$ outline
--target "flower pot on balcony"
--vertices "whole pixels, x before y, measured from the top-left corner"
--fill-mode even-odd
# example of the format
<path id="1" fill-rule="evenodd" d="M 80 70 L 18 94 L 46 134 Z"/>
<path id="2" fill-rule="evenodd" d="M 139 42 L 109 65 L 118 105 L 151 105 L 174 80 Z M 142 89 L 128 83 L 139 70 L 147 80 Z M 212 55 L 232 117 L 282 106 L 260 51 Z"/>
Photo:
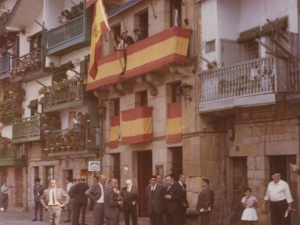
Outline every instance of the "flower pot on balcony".
<path id="1" fill-rule="evenodd" d="M 56 122 L 56 118 L 54 117 L 50 120 L 52 120 L 52 122 Z"/>
<path id="2" fill-rule="evenodd" d="M 51 144 L 53 144 L 53 139 L 49 139 L 49 144 L 53 145 Z"/>
<path id="3" fill-rule="evenodd" d="M 88 142 L 88 145 L 91 145 L 91 140 L 88 140 L 87 144 Z"/>
<path id="4" fill-rule="evenodd" d="M 8 138 L 6 141 L 7 144 L 10 144 L 11 142 L 10 138 L 9 140 Z"/>
<path id="5" fill-rule="evenodd" d="M 49 149 L 47 148 L 45 148 L 44 151 L 45 154 L 47 155 L 49 151 Z"/>
<path id="6" fill-rule="evenodd" d="M 71 146 L 67 146 L 66 149 L 67 151 L 71 151 Z"/>
<path id="7" fill-rule="evenodd" d="M 45 130 L 45 134 L 47 137 L 50 133 L 50 130 Z"/>
<path id="8" fill-rule="evenodd" d="M 73 151 L 76 151 L 77 150 L 77 146 L 73 146 Z"/>
<path id="9" fill-rule="evenodd" d="M 60 138 L 62 143 L 64 142 L 64 136 L 63 136 Z"/>
<path id="10" fill-rule="evenodd" d="M 65 146 L 62 146 L 61 149 L 62 152 L 66 151 L 65 150 Z"/>
<path id="11" fill-rule="evenodd" d="M 90 126 L 90 120 L 87 120 L 87 125 Z"/>
<path id="12" fill-rule="evenodd" d="M 50 150 L 51 154 L 52 153 L 55 151 L 54 147 L 51 147 Z"/>

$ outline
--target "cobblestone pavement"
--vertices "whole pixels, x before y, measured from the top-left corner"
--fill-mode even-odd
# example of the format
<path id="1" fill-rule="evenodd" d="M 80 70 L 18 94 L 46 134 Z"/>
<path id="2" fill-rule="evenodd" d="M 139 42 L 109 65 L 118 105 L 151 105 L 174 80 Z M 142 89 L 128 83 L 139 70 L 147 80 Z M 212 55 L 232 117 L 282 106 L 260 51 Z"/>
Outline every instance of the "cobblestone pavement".
<path id="1" fill-rule="evenodd" d="M 9 211 L 3 212 L 0 211 L 0 225 L 32 225 L 30 224 L 37 225 L 49 225 L 48 218 L 48 213 L 44 211 L 43 221 L 34 221 L 36 222 L 31 221 L 32 219 L 33 213 L 31 212 L 17 211 L 7 210 Z M 88 213 L 86 216 L 86 222 L 84 222 L 88 225 L 93 225 L 93 218 L 92 213 Z M 141 225 L 150 225 L 149 218 L 139 218 L 138 224 Z M 121 214 L 120 225 L 125 225 L 125 223 Z M 71 225 L 71 223 L 69 222 L 61 222 L 61 225 Z M 62 221 L 66 219 L 65 211 L 63 211 Z"/>

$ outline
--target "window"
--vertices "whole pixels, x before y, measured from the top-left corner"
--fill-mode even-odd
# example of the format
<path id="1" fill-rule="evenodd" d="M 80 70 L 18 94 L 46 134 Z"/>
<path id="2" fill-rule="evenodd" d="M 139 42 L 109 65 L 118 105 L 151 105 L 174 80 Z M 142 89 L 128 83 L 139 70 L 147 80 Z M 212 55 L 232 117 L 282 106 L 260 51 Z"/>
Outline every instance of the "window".
<path id="1" fill-rule="evenodd" d="M 171 92 L 172 96 L 172 102 L 180 102 L 181 100 L 180 86 L 179 88 L 180 84 L 181 86 L 181 82 L 179 82 L 171 84 L 172 94 Z"/>
<path id="2" fill-rule="evenodd" d="M 207 53 L 212 52 L 216 50 L 215 45 L 215 40 L 207 42 L 206 41 L 205 49 L 206 54 Z"/>
<path id="3" fill-rule="evenodd" d="M 30 52 L 31 52 L 37 49 L 42 47 L 42 32 L 40 32 L 34 35 L 29 37 L 30 45 Z"/>
<path id="4" fill-rule="evenodd" d="M 118 43 L 118 39 L 117 38 L 120 34 L 121 36 L 121 27 L 122 26 L 118 25 L 114 27 L 113 28 L 114 37 L 115 43 L 119 44 Z"/>
<path id="5" fill-rule="evenodd" d="M 34 169 L 33 174 L 34 172 L 33 177 L 33 181 L 35 178 L 39 178 L 39 167 L 33 167 L 33 171 Z"/>
<path id="6" fill-rule="evenodd" d="M 249 42 L 244 44 L 245 46 L 245 52 L 246 60 L 249 61 L 247 60 L 257 59 L 259 56 L 259 46 L 257 42 L 255 41 L 251 41 L 253 42 Z"/>
<path id="7" fill-rule="evenodd" d="M 118 179 L 120 185 L 120 176 L 121 172 L 120 157 L 120 153 L 114 153 L 116 154 L 112 154 L 113 160 L 113 166 L 112 177 L 113 177 L 117 179 Z"/>
<path id="8" fill-rule="evenodd" d="M 143 38 L 147 38 L 149 36 L 148 29 L 148 12 L 146 12 L 139 15 L 140 28 L 139 29 L 142 34 Z"/>
<path id="9" fill-rule="evenodd" d="M 171 4 L 170 8 L 171 8 L 170 15 L 171 19 L 170 17 L 171 24 L 170 25 L 171 27 L 176 26 L 181 27 L 182 25 L 182 15 L 181 0 L 171 0 L 170 2 Z"/>
<path id="10" fill-rule="evenodd" d="M 50 180 L 53 179 L 54 179 L 54 166 L 46 166 L 46 181 L 45 183 L 47 188 L 50 184 Z"/>
<path id="11" fill-rule="evenodd" d="M 136 107 L 147 106 L 148 106 L 148 99 L 147 90 L 141 92 L 137 92 L 136 95 Z"/>
<path id="12" fill-rule="evenodd" d="M 116 116 L 120 115 L 120 100 L 118 97 L 117 99 L 113 99 L 113 106 L 114 110 L 113 108 L 114 114 L 114 116 Z"/>
<path id="13" fill-rule="evenodd" d="M 182 151 L 182 147 L 173 147 L 175 148 L 171 148 L 172 152 L 172 166 L 171 170 L 174 175 L 175 173 L 175 179 L 177 180 L 179 179 L 179 175 L 183 173 L 183 168 Z"/>

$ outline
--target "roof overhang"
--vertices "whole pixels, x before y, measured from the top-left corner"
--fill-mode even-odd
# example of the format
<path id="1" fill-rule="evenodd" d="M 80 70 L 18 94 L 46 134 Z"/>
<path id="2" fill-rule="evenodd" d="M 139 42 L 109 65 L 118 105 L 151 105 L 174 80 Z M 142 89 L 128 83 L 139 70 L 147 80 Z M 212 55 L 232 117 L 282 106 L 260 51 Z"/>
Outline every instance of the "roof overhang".
<path id="1" fill-rule="evenodd" d="M 137 4 L 138 3 L 142 2 L 142 0 L 130 0 L 112 11 L 108 13 L 108 18 L 111 18 L 115 16 L 129 8 Z"/>

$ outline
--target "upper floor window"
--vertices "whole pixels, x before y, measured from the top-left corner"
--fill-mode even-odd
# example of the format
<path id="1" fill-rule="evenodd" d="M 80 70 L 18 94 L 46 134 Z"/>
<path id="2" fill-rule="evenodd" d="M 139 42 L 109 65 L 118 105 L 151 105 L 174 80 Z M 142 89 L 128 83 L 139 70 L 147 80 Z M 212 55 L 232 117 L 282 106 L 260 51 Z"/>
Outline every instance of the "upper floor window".
<path id="1" fill-rule="evenodd" d="M 42 47 L 42 32 L 40 32 L 36 34 L 29 37 L 28 37 L 30 44 L 30 52 L 34 51 L 34 50 Z"/>
<path id="2" fill-rule="evenodd" d="M 136 107 L 148 106 L 148 99 L 147 90 L 139 92 L 136 93 Z"/>
<path id="3" fill-rule="evenodd" d="M 170 25 L 171 27 L 176 26 L 181 27 L 182 25 L 182 1 L 180 0 L 171 0 L 170 2 L 171 4 L 170 9 L 170 20 L 171 24 Z"/>
<path id="4" fill-rule="evenodd" d="M 206 41 L 205 49 L 206 54 L 207 53 L 212 52 L 216 50 L 215 41 L 215 40 L 207 42 Z"/>
<path id="5" fill-rule="evenodd" d="M 180 88 L 181 82 L 177 82 L 172 84 L 171 83 L 172 97 L 172 102 L 179 102 L 181 101 L 181 97 Z"/>

